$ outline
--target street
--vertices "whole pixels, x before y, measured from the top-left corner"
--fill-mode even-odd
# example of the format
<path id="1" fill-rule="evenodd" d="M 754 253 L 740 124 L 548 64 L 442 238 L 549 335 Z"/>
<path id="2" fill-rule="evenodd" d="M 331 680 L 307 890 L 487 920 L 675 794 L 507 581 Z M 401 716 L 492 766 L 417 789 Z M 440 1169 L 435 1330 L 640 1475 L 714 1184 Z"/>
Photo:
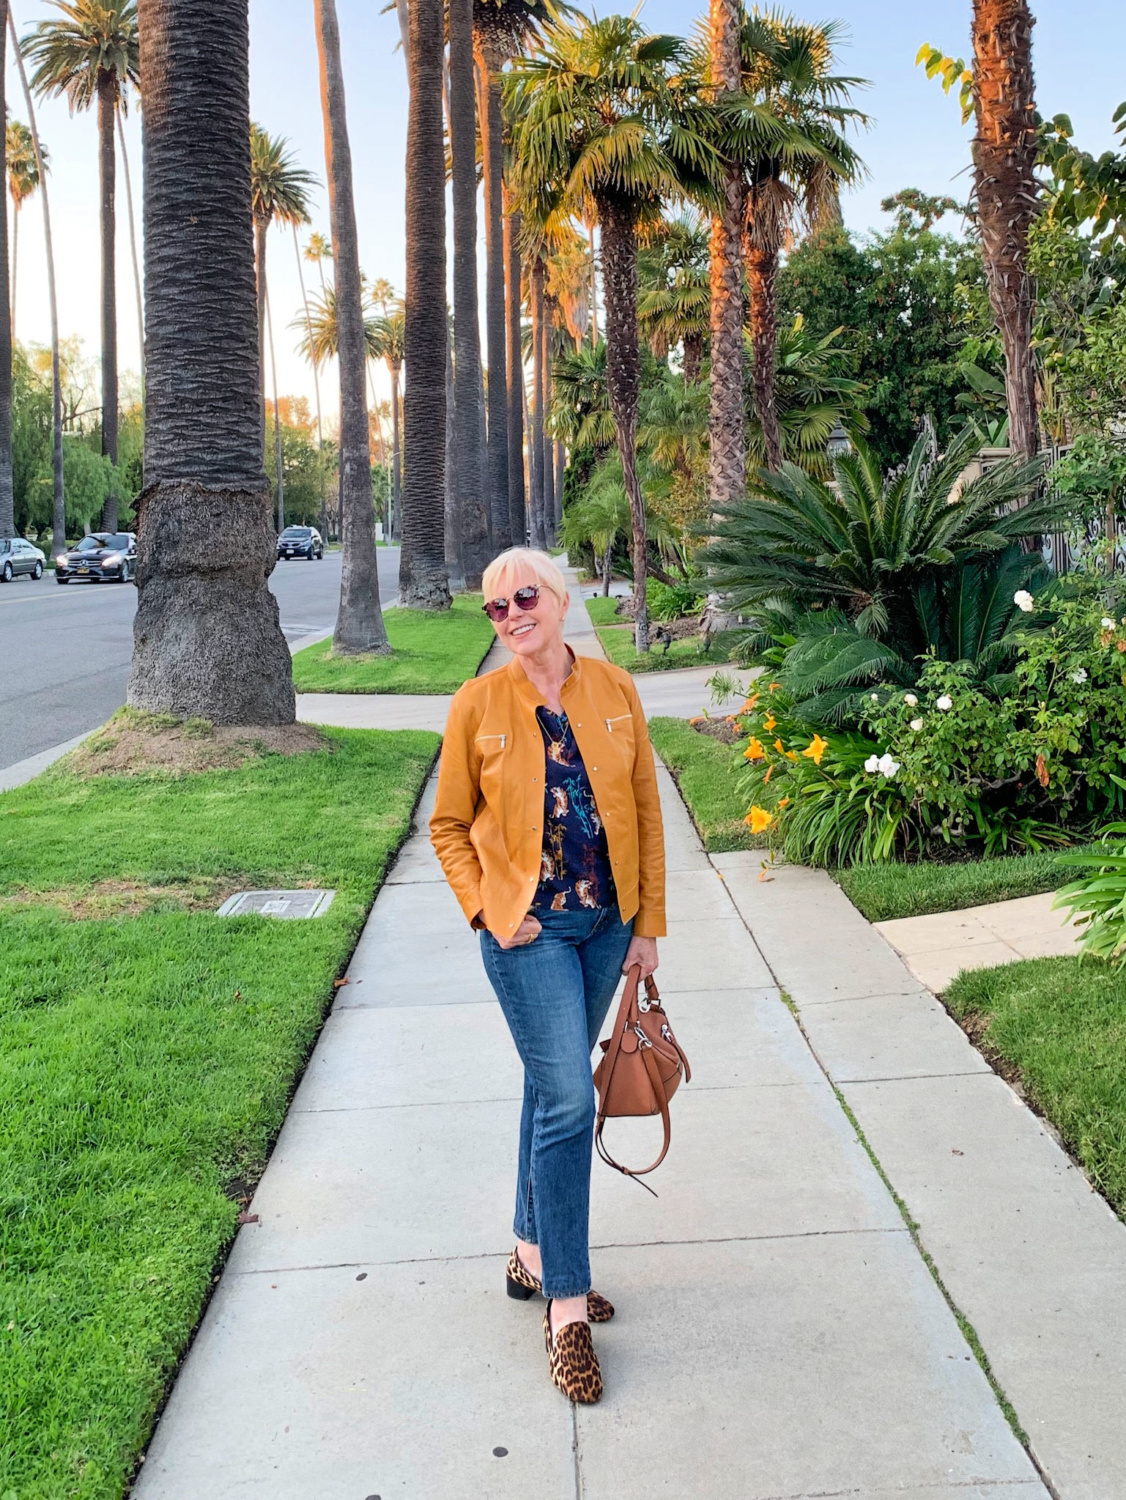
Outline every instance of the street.
<path id="1" fill-rule="evenodd" d="M 0 590 L 0 769 L 94 729 L 124 703 L 132 648 L 132 622 L 136 607 L 136 588 L 109 583 L 71 583 L 61 588 L 49 572 L 38 583 L 23 576 Z M 331 632 L 337 613 L 342 555 L 334 550 L 317 563 L 279 562 L 269 583 L 280 603 L 282 627 L 290 642 L 317 631 Z M 384 607 L 397 600 L 399 548 L 379 548 L 380 591 Z"/>

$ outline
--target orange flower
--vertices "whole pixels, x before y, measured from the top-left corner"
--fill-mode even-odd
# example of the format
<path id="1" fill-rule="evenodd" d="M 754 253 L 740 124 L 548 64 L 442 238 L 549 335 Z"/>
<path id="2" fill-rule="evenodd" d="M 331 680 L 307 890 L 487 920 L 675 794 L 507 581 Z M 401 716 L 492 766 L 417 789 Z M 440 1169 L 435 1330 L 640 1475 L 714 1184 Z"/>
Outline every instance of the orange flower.
<path id="1" fill-rule="evenodd" d="M 745 713 L 753 711 L 759 699 L 759 695 L 757 692 L 747 698 L 739 712 Z"/>
<path id="2" fill-rule="evenodd" d="M 819 765 L 825 751 L 828 747 L 828 742 L 822 738 L 819 734 L 815 733 L 813 739 L 808 747 L 801 752 L 802 756 L 813 760 L 815 764 Z"/>
<path id="3" fill-rule="evenodd" d="M 761 760 L 765 758 L 765 752 L 761 743 L 758 738 L 752 736 L 749 741 L 746 749 L 744 752 L 745 758 L 753 762 Z"/>
<path id="4" fill-rule="evenodd" d="M 785 797 L 781 799 L 778 805 L 780 810 L 784 808 L 789 805 L 790 801 L 789 797 Z"/>
<path id="5" fill-rule="evenodd" d="M 792 761 L 796 761 L 797 756 L 795 751 L 791 750 L 785 752 L 786 757 L 792 760 Z"/>
<path id="6" fill-rule="evenodd" d="M 763 723 L 763 728 L 765 732 L 771 732 L 776 726 L 776 720 L 772 714 L 768 714 Z"/>
<path id="7" fill-rule="evenodd" d="M 775 767 L 771 766 L 767 770 L 764 777 L 764 784 L 769 782 L 774 768 Z"/>
<path id="8" fill-rule="evenodd" d="M 771 682 L 768 686 L 768 691 L 772 693 L 782 685 L 780 683 L 775 681 L 776 682 Z"/>
<path id="9" fill-rule="evenodd" d="M 774 741 L 774 749 L 780 754 L 786 754 L 785 749 L 783 744 L 780 739 L 776 737 Z"/>
<path id="10" fill-rule="evenodd" d="M 757 806 L 752 806 L 750 813 L 746 817 L 745 821 L 750 827 L 753 834 L 761 832 L 770 826 L 774 820 L 773 814 L 766 810 Z"/>

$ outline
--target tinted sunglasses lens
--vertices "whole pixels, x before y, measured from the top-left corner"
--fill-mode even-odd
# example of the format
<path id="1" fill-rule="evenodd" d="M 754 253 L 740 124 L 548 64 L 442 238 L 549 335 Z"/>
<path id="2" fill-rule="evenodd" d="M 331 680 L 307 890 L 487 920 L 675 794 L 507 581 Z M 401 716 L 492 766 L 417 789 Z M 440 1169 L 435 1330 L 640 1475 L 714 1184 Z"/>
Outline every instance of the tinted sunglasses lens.
<path id="1" fill-rule="evenodd" d="M 484 603 L 483 609 L 491 621 L 500 623 L 506 619 L 510 603 L 502 598 Z"/>
<path id="2" fill-rule="evenodd" d="M 539 599 L 540 591 L 538 586 L 529 586 L 517 590 L 513 597 L 513 601 L 521 610 L 528 610 L 534 608 Z"/>

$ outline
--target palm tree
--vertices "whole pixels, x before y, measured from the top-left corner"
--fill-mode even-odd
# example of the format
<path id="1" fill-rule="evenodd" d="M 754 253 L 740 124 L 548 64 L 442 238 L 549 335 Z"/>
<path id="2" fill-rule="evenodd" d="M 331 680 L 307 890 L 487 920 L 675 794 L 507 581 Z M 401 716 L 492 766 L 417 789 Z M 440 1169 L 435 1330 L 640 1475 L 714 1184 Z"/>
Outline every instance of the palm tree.
<path id="1" fill-rule="evenodd" d="M 138 599 L 128 701 L 135 708 L 238 725 L 290 724 L 296 718 L 291 659 L 268 580 L 277 558 L 269 495 L 263 468 L 250 160 L 248 0 L 145 0 L 140 22 L 140 55 L 145 85 L 144 195 L 147 367 L 145 489 L 138 515 Z"/>
<path id="2" fill-rule="evenodd" d="M 402 449 L 401 422 L 402 400 L 400 391 L 402 368 L 405 357 L 405 304 L 397 297 L 392 303 L 384 302 L 384 306 L 389 308 L 373 323 L 375 357 L 384 359 L 391 382 L 392 440 L 392 515 L 391 536 L 397 540 L 401 533 L 402 511 Z"/>
<path id="3" fill-rule="evenodd" d="M 400 561 L 400 602 L 405 608 L 449 609 L 451 602 L 445 558 L 445 457 L 447 345 L 445 219 L 445 156 L 443 134 L 444 9 L 442 0 L 411 0 L 409 23 L 409 108 L 407 145 L 405 355 L 409 378 L 405 403 L 404 444 L 405 460 Z M 507 458 L 504 454 L 503 493 L 507 497 Z M 499 368 L 504 422 L 503 362 Z"/>
<path id="4" fill-rule="evenodd" d="M 477 589 L 489 556 L 488 515 L 485 500 L 480 404 L 481 362 L 477 277 L 477 164 L 473 40 L 473 0 L 448 0 L 449 60 L 449 132 L 452 163 L 454 348 L 453 442 L 457 460 L 448 473 L 455 531 L 467 588 Z"/>
<path id="5" fill-rule="evenodd" d="M 533 548 L 546 549 L 550 544 L 548 521 L 545 508 L 544 439 L 544 374 L 543 369 L 544 271 L 541 253 L 536 250 L 529 271 L 529 297 L 531 317 L 532 389 L 529 449 L 531 539 Z"/>
<path id="6" fill-rule="evenodd" d="M 271 137 L 256 124 L 251 124 L 251 162 L 252 208 L 254 218 L 259 319 L 259 339 L 262 387 L 265 392 L 266 346 L 268 333 L 272 358 L 273 332 L 270 324 L 267 273 L 267 245 L 269 228 L 275 221 L 290 225 L 294 228 L 309 222 L 308 193 L 315 180 L 312 175 L 297 165 L 287 148 L 288 142 L 283 137 Z M 281 457 L 281 439 L 275 364 L 274 371 L 274 420 L 277 484 L 277 521 L 279 534 L 284 528 L 284 486 Z"/>
<path id="7" fill-rule="evenodd" d="M 615 444 L 617 433 L 607 387 L 607 362 L 605 341 L 593 348 L 585 342 L 572 352 L 562 355 L 556 362 L 554 374 L 554 398 L 550 420 L 552 434 L 573 451 L 591 449 L 600 455 Z"/>
<path id="8" fill-rule="evenodd" d="M 1039 448 L 1039 428 L 1032 340 L 1033 286 L 1028 270 L 1028 232 L 1037 211 L 1039 188 L 1036 178 L 1037 136 L 1031 44 L 1033 20 L 1027 0 L 974 0 L 972 33 L 974 56 L 973 100 L 976 129 L 973 145 L 974 194 L 989 296 L 1004 347 L 1010 447 L 1015 454 L 1031 457 Z"/>
<path id="9" fill-rule="evenodd" d="M 486 346 L 488 375 L 487 486 L 493 552 L 523 539 L 512 532 L 513 501 L 509 465 L 509 410 L 512 394 L 507 373 L 508 333 L 506 314 L 503 187 L 504 129 L 501 69 L 526 41 L 546 11 L 540 0 L 474 0 L 474 43 L 479 75 L 479 114 L 484 174 L 486 230 Z"/>
<path id="10" fill-rule="evenodd" d="M 324 271 L 324 262 L 332 259 L 332 245 L 320 232 L 315 232 L 309 237 L 304 254 L 304 259 L 317 266 L 320 278 L 322 294 L 328 291 Z"/>
<path id="11" fill-rule="evenodd" d="M 525 399 L 522 342 L 522 259 L 521 255 L 522 215 L 506 184 L 504 195 L 503 245 L 505 264 L 506 336 L 508 480 L 508 497 L 511 538 L 514 545 L 523 545 L 528 524 L 524 458 L 524 409 Z"/>
<path id="12" fill-rule="evenodd" d="M 777 336 L 775 367 L 775 408 L 785 459 L 820 477 L 829 477 L 832 468 L 827 454 L 828 438 L 837 426 L 842 426 L 856 446 L 868 429 L 868 422 L 859 404 L 866 387 L 846 372 L 851 362 L 850 352 L 839 344 L 840 328 L 819 339 L 807 332 L 801 314 Z M 748 453 L 755 470 L 766 462 L 765 440 L 755 407 L 753 384 L 745 382 L 745 401 L 748 423 Z"/>
<path id="13" fill-rule="evenodd" d="M 45 252 L 47 272 L 51 346 L 52 420 L 52 540 L 54 548 L 65 547 L 65 496 L 62 435 L 63 415 L 61 368 L 56 277 L 47 180 L 47 157 L 38 133 L 34 103 L 15 26 L 10 3 L 7 8 L 7 29 L 12 45 L 28 117 L 43 212 Z"/>
<path id="14" fill-rule="evenodd" d="M 389 652 L 380 601 L 371 476 L 370 437 L 366 396 L 367 348 L 340 39 L 335 0 L 314 0 L 335 280 L 338 367 L 340 386 L 340 528 L 343 554 L 340 605 L 333 640 L 334 653 Z"/>
<path id="15" fill-rule="evenodd" d="M 641 330 L 656 355 L 676 346 L 682 347 L 684 376 L 689 382 L 699 380 L 710 324 L 712 297 L 709 269 L 709 241 L 700 218 L 691 211 L 674 220 L 664 222 L 639 259 L 639 317 Z"/>
<path id="16" fill-rule="evenodd" d="M 546 28 L 534 56 L 516 62 L 510 75 L 514 150 L 523 195 L 543 223 L 554 215 L 594 213 L 601 229 L 607 350 L 607 384 L 631 514 L 637 650 L 648 651 L 648 624 L 646 604 L 647 534 L 644 502 L 637 474 L 636 435 L 641 366 L 637 316 L 638 223 L 659 217 L 662 198 L 704 190 L 719 171 L 719 158 L 708 141 L 703 104 L 674 71 L 681 67 L 687 51 L 680 38 L 647 36 L 633 17 L 612 16 L 598 20 L 556 21 Z"/>
<path id="17" fill-rule="evenodd" d="M 296 224 L 292 226 L 294 247 L 301 293 L 305 327 L 310 349 L 313 341 L 310 304 L 304 275 L 302 254 Z M 322 453 L 324 443 L 322 406 L 319 374 L 321 362 L 311 359 L 314 387 L 318 454 Z M 321 485 L 320 528 L 323 536 L 327 530 L 327 506 L 325 490 L 325 468 L 321 463 Z"/>
<path id="18" fill-rule="evenodd" d="M 12 406 L 12 320 L 0 317 L 0 538 L 15 536 L 12 454 L 11 410 Z M 8 222 L 6 205 L 0 194 L 0 306 L 10 306 L 8 282 Z M 0 12 L 0 121 L 7 118 L 5 79 L 7 41 L 6 16 Z M 0 0 L 3 12 L 7 11 L 7 0 Z"/>
<path id="19" fill-rule="evenodd" d="M 31 87 L 42 97 L 66 96 L 72 110 L 84 111 L 97 104 L 101 214 L 101 295 L 102 451 L 116 466 L 118 458 L 118 385 L 115 254 L 116 228 L 115 201 L 115 125 L 118 111 L 126 109 L 128 85 L 138 86 L 139 64 L 136 0 L 48 0 L 61 18 L 41 21 L 21 45 L 25 56 L 35 64 Z M 116 530 L 118 501 L 116 485 L 104 504 L 102 523 L 107 530 Z"/>
<path id="20" fill-rule="evenodd" d="M 142 280 L 134 211 L 130 166 L 122 112 L 119 110 L 117 117 L 118 144 L 121 150 L 123 172 L 125 184 L 131 258 L 133 268 L 139 343 L 139 365 L 142 394 L 142 407 L 145 376 L 144 320 Z"/>
<path id="21" fill-rule="evenodd" d="M 838 220 L 840 186 L 856 181 L 864 167 L 844 135 L 845 128 L 866 123 L 866 117 L 849 103 L 851 89 L 865 86 L 865 80 L 833 75 L 834 50 L 842 31 L 837 23 L 807 24 L 778 11 L 756 12 L 745 21 L 741 35 L 743 84 L 746 95 L 790 128 L 788 140 L 744 153 L 744 254 L 750 293 L 755 404 L 763 434 L 768 465 L 774 469 L 782 462 L 783 446 L 774 405 L 774 377 L 777 312 L 776 282 L 780 259 L 799 214 L 810 228 Z"/>
<path id="22" fill-rule="evenodd" d="M 738 162 L 729 159 L 724 168 L 721 205 L 712 216 L 710 258 L 711 409 L 710 414 L 710 495 L 713 505 L 731 504 L 744 490 L 746 465 L 745 421 L 742 396 L 743 372 L 744 272 L 742 250 L 744 199 L 743 177 Z M 743 18 L 742 0 L 709 0 L 709 79 L 716 102 L 741 92 L 740 42 Z"/>
<path id="23" fill-rule="evenodd" d="M 11 336 L 14 344 L 16 333 L 18 257 L 18 241 L 20 214 L 24 201 L 33 195 L 39 184 L 39 172 L 32 133 L 22 122 L 10 120 L 6 130 L 6 162 L 9 192 L 13 205 L 11 268 Z M 43 148 L 44 166 L 49 169 L 49 154 Z"/>

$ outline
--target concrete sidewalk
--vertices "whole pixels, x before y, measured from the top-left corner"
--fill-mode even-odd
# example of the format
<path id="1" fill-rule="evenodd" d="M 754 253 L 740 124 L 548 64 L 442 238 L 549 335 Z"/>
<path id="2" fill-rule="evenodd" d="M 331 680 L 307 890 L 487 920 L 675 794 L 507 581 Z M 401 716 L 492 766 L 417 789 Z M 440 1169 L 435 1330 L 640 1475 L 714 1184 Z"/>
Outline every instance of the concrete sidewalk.
<path id="1" fill-rule="evenodd" d="M 432 782 L 410 839 L 380 895 L 253 1204 L 261 1222 L 244 1227 L 151 1445 L 135 1494 L 141 1500 L 230 1500 L 257 1493 L 279 1500 L 528 1500 L 623 1500 L 656 1495 L 731 1500 L 900 1494 L 930 1500 L 1048 1496 L 797 1022 L 746 923 L 740 881 L 708 861 L 668 773 L 661 771 L 674 919 L 662 948 L 660 986 L 695 1073 L 676 1099 L 673 1150 L 654 1181 L 659 1199 L 595 1164 L 592 1226 L 596 1282 L 618 1305 L 616 1321 L 596 1334 L 608 1391 L 601 1407 L 573 1410 L 548 1382 L 537 1307 L 505 1298 L 521 1075 L 469 930 L 443 881 L 425 833 Z M 653 1121 L 614 1130 L 626 1160 L 653 1149 Z"/>

